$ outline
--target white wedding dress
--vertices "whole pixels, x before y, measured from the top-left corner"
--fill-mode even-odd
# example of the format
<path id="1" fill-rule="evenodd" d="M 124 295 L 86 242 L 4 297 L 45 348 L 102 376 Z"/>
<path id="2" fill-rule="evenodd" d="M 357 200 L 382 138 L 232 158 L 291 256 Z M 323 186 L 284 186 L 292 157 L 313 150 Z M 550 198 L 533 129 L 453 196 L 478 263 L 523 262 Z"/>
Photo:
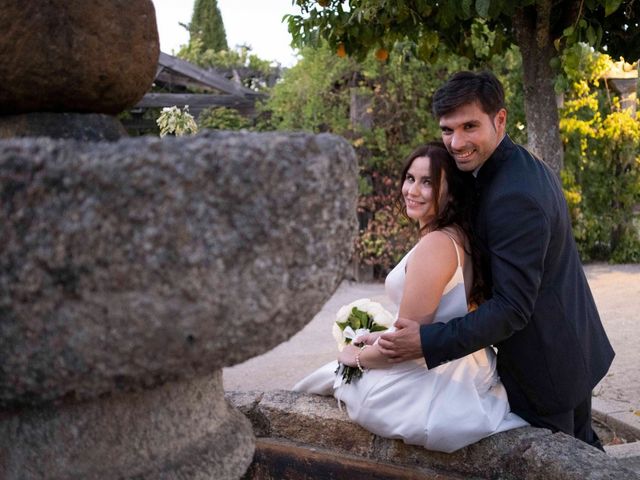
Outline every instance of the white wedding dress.
<path id="1" fill-rule="evenodd" d="M 346 384 L 335 374 L 337 360 L 325 365 L 296 384 L 293 390 L 324 395 L 333 395 L 346 406 L 349 417 L 368 430 L 382 437 L 401 439 L 409 444 L 420 445 L 430 450 L 451 452 L 496 433 L 528 425 L 524 420 L 510 412 L 506 392 L 497 375 L 495 352 L 489 347 L 429 370 L 423 359 L 395 364 L 387 368 L 366 370 L 362 377 Z M 436 313 L 435 321 L 442 322 L 467 314 L 467 302 L 463 275 L 457 246 L 454 242 L 458 256 L 458 267 L 445 289 Z M 413 248 L 386 277 L 385 290 L 390 299 L 399 307 L 404 286 L 406 262 Z"/>

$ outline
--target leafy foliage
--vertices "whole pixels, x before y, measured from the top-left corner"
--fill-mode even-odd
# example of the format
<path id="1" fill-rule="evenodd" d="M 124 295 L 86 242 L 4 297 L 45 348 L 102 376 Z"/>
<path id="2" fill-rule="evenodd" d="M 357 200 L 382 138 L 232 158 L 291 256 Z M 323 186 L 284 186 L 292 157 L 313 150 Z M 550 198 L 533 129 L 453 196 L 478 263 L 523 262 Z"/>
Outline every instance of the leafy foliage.
<path id="1" fill-rule="evenodd" d="M 216 108 L 209 108 L 202 111 L 198 117 L 198 124 L 201 129 L 236 130 L 247 129 L 252 125 L 248 118 L 242 116 L 237 110 L 225 107 L 218 107 Z"/>
<path id="2" fill-rule="evenodd" d="M 295 0 L 302 14 L 286 16 L 295 45 L 318 45 L 321 40 L 327 41 L 332 49 L 341 54 L 363 59 L 368 52 L 379 48 L 388 49 L 397 42 L 410 41 L 416 45 L 418 58 L 428 61 L 436 61 L 445 44 L 449 51 L 470 58 L 472 67 L 517 43 L 525 57 L 523 81 L 526 87 L 525 101 L 531 134 L 529 146 L 551 164 L 556 171 L 560 170 L 563 162 L 561 145 L 557 127 L 557 113 L 553 88 L 554 71 L 550 66 L 551 61 L 558 68 L 557 58 L 564 48 L 580 41 L 589 41 L 599 47 L 605 40 L 611 53 L 623 44 L 616 35 L 620 35 L 640 46 L 640 37 L 637 33 L 637 14 L 632 6 L 636 0 L 524 0 L 516 2 L 509 0 L 401 0 L 390 2 L 386 0 L 330 0 L 319 2 L 312 0 Z M 623 15 L 621 23 L 613 23 L 607 18 Z M 485 34 L 484 42 L 476 43 Z"/>
<path id="3" fill-rule="evenodd" d="M 261 108 L 264 118 L 259 128 L 265 130 L 303 130 L 315 132 L 323 132 L 330 131 L 338 133 L 347 132 L 349 123 L 349 95 L 342 88 L 334 88 L 334 83 L 348 79 L 350 65 L 349 61 L 342 61 L 326 48 L 304 48 L 301 53 L 303 58 L 293 67 L 285 71 L 281 81 L 274 86 L 267 101 Z"/>
<path id="4" fill-rule="evenodd" d="M 266 74 L 270 72 L 271 62 L 262 59 L 256 55 L 251 53 L 250 47 L 245 46 L 241 46 L 233 50 L 223 50 L 203 49 L 203 42 L 199 39 L 195 39 L 188 44 L 182 46 L 177 55 L 178 57 L 204 68 L 226 68 L 245 67 L 260 71 Z"/>
<path id="5" fill-rule="evenodd" d="M 557 40 L 557 48 L 587 41 L 599 48 L 604 40 L 610 49 L 622 47 L 620 39 L 640 41 L 636 27 L 640 15 L 634 5 L 635 0 L 562 0 L 551 2 L 547 0 L 524 0 L 517 2 L 509 0 L 447 0 L 443 1 L 423 0 L 402 0 L 391 2 L 387 0 L 333 0 L 321 2 L 314 0 L 295 0 L 302 14 L 285 16 L 289 30 L 297 46 L 309 45 L 318 46 L 321 39 L 326 40 L 335 51 L 341 44 L 347 53 L 362 59 L 370 49 L 392 45 L 398 41 L 410 40 L 418 45 L 419 58 L 430 61 L 438 51 L 439 44 L 444 43 L 454 52 L 473 58 L 473 52 L 466 41 L 478 26 L 474 21 L 480 19 L 486 22 L 495 37 L 490 54 L 498 53 L 515 41 L 513 18 L 517 10 L 548 11 L 547 24 L 543 18 L 539 27 L 549 29 L 546 41 L 551 42 Z"/>
<path id="6" fill-rule="evenodd" d="M 563 60 L 564 79 L 569 85 L 568 97 L 561 112 L 560 126 L 566 148 L 566 166 L 563 176 L 565 191 L 572 216 L 575 237 L 584 260 L 610 260 L 616 262 L 640 262 L 640 242 L 638 226 L 633 222 L 633 209 L 640 201 L 640 122 L 632 117 L 628 110 L 620 110 L 619 101 L 599 78 L 613 63 L 608 55 L 600 54 L 583 44 L 578 44 L 566 51 Z"/>
<path id="7" fill-rule="evenodd" d="M 304 48 L 301 52 L 302 58 L 297 65 L 285 72 L 282 81 L 274 87 L 269 98 L 262 107 L 263 121 L 261 129 L 296 130 L 337 133 L 350 140 L 360 159 L 360 195 L 358 209 L 362 230 L 355 246 L 362 262 L 373 265 L 380 276 L 393 267 L 415 241 L 417 231 L 409 222 L 400 220 L 393 205 L 399 190 L 399 174 L 405 157 L 418 145 L 439 137 L 439 128 L 431 113 L 431 97 L 436 88 L 453 72 L 468 66 L 470 60 L 450 53 L 441 45 L 440 60 L 430 63 L 419 59 L 417 52 L 419 46 L 411 42 L 399 42 L 391 48 L 391 54 L 384 61 L 373 52 L 361 62 L 353 58 L 341 58 L 325 42 L 318 48 Z M 484 63 L 495 71 L 505 83 L 510 110 L 509 123 L 518 142 L 524 135 L 524 114 L 522 104 L 522 85 L 519 66 L 520 58 L 518 50 L 512 47 L 502 56 L 495 55 L 485 58 Z M 485 48 L 482 38 L 489 37 L 480 22 L 477 48 Z"/>

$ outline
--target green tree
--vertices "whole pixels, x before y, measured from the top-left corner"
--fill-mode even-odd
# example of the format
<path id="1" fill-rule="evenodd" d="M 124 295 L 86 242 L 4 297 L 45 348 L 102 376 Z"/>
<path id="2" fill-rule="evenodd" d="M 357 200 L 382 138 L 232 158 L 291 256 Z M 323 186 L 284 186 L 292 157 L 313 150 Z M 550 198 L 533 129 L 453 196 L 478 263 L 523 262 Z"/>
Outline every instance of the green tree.
<path id="1" fill-rule="evenodd" d="M 288 27 L 296 45 L 317 44 L 320 38 L 326 39 L 338 54 L 352 54 L 362 59 L 369 50 L 376 50 L 382 57 L 396 41 L 409 40 L 414 43 L 421 58 L 431 60 L 437 59 L 442 42 L 453 51 L 477 59 L 477 53 L 487 56 L 502 51 L 513 43 L 519 46 L 522 56 L 525 108 L 529 148 L 549 163 L 559 173 L 563 164 L 563 151 L 558 126 L 558 113 L 554 85 L 561 51 L 577 41 L 585 41 L 598 46 L 606 44 L 611 54 L 640 51 L 639 8 L 633 8 L 634 0 L 524 0 L 516 2 L 509 0 L 402 0 L 391 2 L 384 0 L 348 0 L 348 8 L 343 8 L 343 0 L 295 0 L 301 8 L 302 15 L 288 15 Z M 483 19 L 494 38 L 485 37 L 493 44 L 482 54 L 481 44 L 469 42 L 478 19 Z"/>
<path id="2" fill-rule="evenodd" d="M 200 48 L 202 51 L 209 49 L 214 51 L 227 50 L 228 46 L 226 36 L 223 20 L 217 5 L 217 0 L 195 0 L 191 23 L 189 24 L 190 38 L 190 43 L 197 39 L 202 41 Z"/>

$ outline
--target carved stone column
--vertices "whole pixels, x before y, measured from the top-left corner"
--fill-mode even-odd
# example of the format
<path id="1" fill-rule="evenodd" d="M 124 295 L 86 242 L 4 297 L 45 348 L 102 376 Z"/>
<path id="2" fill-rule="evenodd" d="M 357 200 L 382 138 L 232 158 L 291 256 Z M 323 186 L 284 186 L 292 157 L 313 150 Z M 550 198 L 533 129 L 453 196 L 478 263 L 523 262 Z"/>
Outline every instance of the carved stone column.
<path id="1" fill-rule="evenodd" d="M 357 173 L 354 152 L 345 140 L 331 135 L 220 133 L 187 138 L 143 138 L 97 143 L 41 139 L 0 140 L 0 479 L 239 478 L 251 462 L 254 442 L 249 422 L 224 402 L 220 370 L 267 351 L 300 330 L 320 308 L 339 284 L 349 259 L 356 228 Z"/>

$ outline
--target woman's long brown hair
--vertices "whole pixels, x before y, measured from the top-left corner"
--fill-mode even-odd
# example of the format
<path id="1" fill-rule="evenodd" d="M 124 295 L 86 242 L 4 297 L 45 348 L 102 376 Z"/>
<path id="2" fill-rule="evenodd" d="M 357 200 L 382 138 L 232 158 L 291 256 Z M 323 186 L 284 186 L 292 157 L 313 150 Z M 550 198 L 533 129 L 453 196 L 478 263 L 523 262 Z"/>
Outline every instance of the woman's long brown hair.
<path id="1" fill-rule="evenodd" d="M 402 185 L 414 160 L 420 157 L 428 157 L 430 161 L 430 173 L 432 186 L 435 217 L 430 223 L 420 228 L 420 235 L 435 230 L 441 230 L 447 227 L 457 229 L 466 237 L 468 245 L 463 245 L 465 252 L 471 255 L 473 271 L 473 282 L 468 303 L 478 305 L 483 299 L 484 284 L 480 264 L 480 254 L 472 227 L 471 213 L 474 196 L 474 182 L 471 174 L 458 169 L 453 159 L 442 142 L 434 141 L 418 147 L 406 158 L 400 179 L 399 193 L 396 199 L 396 207 L 401 215 L 413 222 L 406 214 L 406 209 L 402 191 Z M 443 177 L 447 184 L 448 195 L 446 199 L 441 198 L 441 188 Z M 444 199 L 444 205 L 440 205 Z"/>

